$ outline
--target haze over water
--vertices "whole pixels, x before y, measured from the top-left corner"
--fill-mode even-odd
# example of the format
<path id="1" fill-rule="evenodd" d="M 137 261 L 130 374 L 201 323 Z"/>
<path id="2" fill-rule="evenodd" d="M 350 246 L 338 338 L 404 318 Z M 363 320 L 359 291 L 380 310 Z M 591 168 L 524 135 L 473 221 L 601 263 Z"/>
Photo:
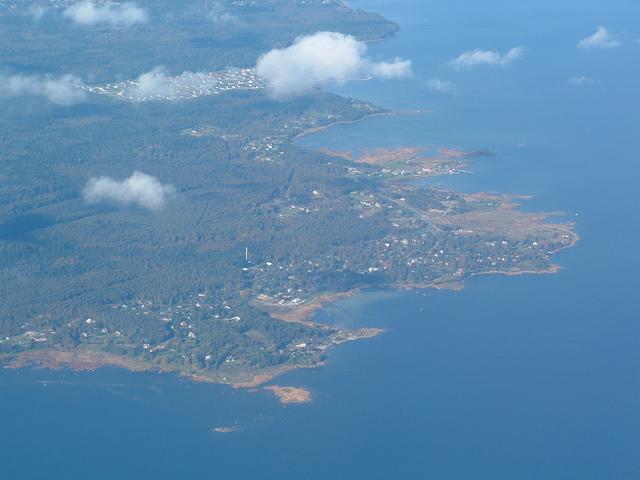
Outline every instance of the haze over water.
<path id="1" fill-rule="evenodd" d="M 425 115 L 376 118 L 304 138 L 299 145 L 340 149 L 411 146 L 489 149 L 494 155 L 473 160 L 472 175 L 436 179 L 432 183 L 447 188 L 470 191 L 495 191 L 535 195 L 524 207 L 536 210 L 561 210 L 576 223 L 582 242 L 554 257 L 565 269 L 557 275 L 473 278 L 462 292 L 369 293 L 329 307 L 319 314 L 319 320 L 357 326 L 379 326 L 389 330 L 383 336 L 333 349 L 326 367 L 285 375 L 275 383 L 308 387 L 315 397 L 311 404 L 284 408 L 266 393 L 187 383 L 166 375 L 104 370 L 93 373 L 26 371 L 0 371 L 0 459 L 3 479 L 60 478 L 68 479 L 175 478 L 387 479 L 391 478 L 632 480 L 640 478 L 640 333 L 637 298 L 640 225 L 638 218 L 640 168 L 635 143 L 640 122 L 640 25 L 640 5 L 635 1 L 528 2 L 440 0 L 357 1 L 354 6 L 379 11 L 403 27 L 397 38 L 369 46 L 373 58 L 399 56 L 414 60 L 414 78 L 395 82 L 355 82 L 334 90 L 397 110 L 429 110 Z M 511 65 L 454 71 L 446 63 L 463 52 L 477 48 L 502 52 L 524 46 L 524 55 Z M 585 52 L 576 48 L 578 41 L 592 34 L 598 25 L 605 25 L 623 44 L 617 48 Z M 428 87 L 433 78 L 452 83 L 458 94 L 437 93 Z M 213 434 L 212 427 L 237 424 L 243 430 L 230 434 Z M 582 77 L 593 79 L 578 85 L 569 79 Z"/>

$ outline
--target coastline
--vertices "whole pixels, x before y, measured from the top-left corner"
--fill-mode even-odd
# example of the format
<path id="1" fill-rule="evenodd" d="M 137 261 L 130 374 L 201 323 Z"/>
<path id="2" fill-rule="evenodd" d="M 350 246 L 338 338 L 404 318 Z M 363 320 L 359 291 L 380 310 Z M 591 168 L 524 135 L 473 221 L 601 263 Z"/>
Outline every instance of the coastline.
<path id="1" fill-rule="evenodd" d="M 0 356 L 0 364 L 6 369 L 37 368 L 51 370 L 93 371 L 97 369 L 110 367 L 119 368 L 132 372 L 154 372 L 170 374 L 194 382 L 227 385 L 237 389 L 262 389 L 276 394 L 283 404 L 292 403 L 305 403 L 311 399 L 301 401 L 287 400 L 289 390 L 305 390 L 295 387 L 273 386 L 261 387 L 267 383 L 289 372 L 296 370 L 318 368 L 325 365 L 324 361 L 309 365 L 284 365 L 253 371 L 238 372 L 237 378 L 231 379 L 221 373 L 211 375 L 182 371 L 178 369 L 167 369 L 157 365 L 121 355 L 90 349 L 74 351 L 52 349 L 48 350 L 29 351 Z M 470 274 L 465 278 L 456 282 L 448 281 L 423 283 L 409 283 L 389 285 L 385 289 L 396 292 L 429 289 L 455 291 L 464 290 L 466 280 L 477 276 L 492 275 L 518 276 L 556 274 L 562 271 L 564 267 L 554 262 L 547 267 L 539 269 L 507 270 L 494 269 Z M 338 301 L 356 296 L 362 292 L 359 288 L 348 291 L 329 293 L 320 295 L 310 302 L 282 314 L 286 319 L 275 317 L 283 321 L 290 321 L 318 326 L 312 319 L 319 310 Z M 335 342 L 335 346 L 352 341 L 372 338 L 384 332 L 380 329 L 370 328 L 362 328 L 354 331 L 354 335 Z M 579 236 L 575 233 L 575 242 L 549 253 L 552 254 L 574 246 L 579 240 Z"/>
<path id="2" fill-rule="evenodd" d="M 400 112 L 388 111 L 383 111 L 364 115 L 364 116 L 354 120 L 345 120 L 333 122 L 322 126 L 309 128 L 293 136 L 290 140 L 293 142 L 301 138 L 328 130 L 339 125 L 347 125 L 356 124 L 371 118 L 379 117 L 404 115 Z"/>
<path id="3" fill-rule="evenodd" d="M 278 386 L 262 387 L 267 383 L 284 374 L 298 369 L 322 367 L 326 362 L 322 361 L 309 365 L 285 364 L 258 370 L 239 370 L 232 376 L 228 373 L 193 372 L 176 368 L 167 368 L 139 359 L 97 350 L 81 349 L 72 351 L 52 349 L 28 351 L 15 354 L 0 355 L 0 363 L 5 368 L 15 369 L 33 367 L 53 370 L 68 369 L 79 371 L 92 371 L 99 368 L 112 367 L 121 368 L 133 372 L 159 372 L 171 374 L 195 382 L 225 384 L 234 388 L 251 389 L 262 388 L 276 394 L 283 403 L 301 403 L 310 400 L 310 394 L 307 400 L 284 400 L 303 395 L 294 387 L 284 387 Z M 319 310 L 340 300 L 352 297 L 360 293 L 360 288 L 343 292 L 330 292 L 322 293 L 305 303 L 295 306 L 282 306 L 265 302 L 255 302 L 275 318 L 282 321 L 318 327 L 313 318 Z M 496 269 L 468 274 L 458 281 L 446 280 L 423 284 L 419 283 L 403 283 L 388 285 L 386 288 L 398 291 L 403 290 L 431 289 L 457 291 L 464 289 L 466 280 L 475 276 L 490 275 L 500 275 L 511 276 L 553 274 L 558 273 L 563 269 L 559 264 L 551 263 L 548 267 L 537 269 L 505 270 Z M 403 115 L 423 115 L 430 111 L 409 111 L 405 112 L 384 110 L 363 115 L 357 119 L 337 121 L 320 126 L 306 129 L 288 139 L 290 143 L 310 135 L 326 131 L 337 126 L 355 124 L 377 117 L 391 117 Z M 335 345 L 355 340 L 374 337 L 383 331 L 375 329 L 362 329 L 354 333 L 354 337 L 336 341 Z M 550 256 L 566 248 L 573 247 L 581 238 L 569 227 L 566 232 L 572 235 L 572 243 L 547 253 Z M 444 154 L 451 153 L 450 158 L 465 158 L 464 153 L 448 149 Z M 516 210 L 518 205 L 514 203 L 505 203 L 502 208 Z M 511 199 L 524 199 L 529 197 L 510 195 Z M 388 37 L 384 36 L 371 41 L 384 41 Z M 489 195 L 481 192 L 471 195 Z M 10 359 L 7 364 L 2 364 L 6 359 Z"/>
<path id="4" fill-rule="evenodd" d="M 261 388 L 274 392 L 274 388 L 261 386 L 286 373 L 303 368 L 316 368 L 324 365 L 324 361 L 306 365 L 285 364 L 257 370 L 246 369 L 229 372 L 210 373 L 206 371 L 183 370 L 179 368 L 168 368 L 140 359 L 87 348 L 72 351 L 53 349 L 34 350 L 11 354 L 0 355 L 0 364 L 5 368 L 15 369 L 33 367 L 53 370 L 68 369 L 78 371 L 92 371 L 99 368 L 110 367 L 120 368 L 133 372 L 160 372 L 174 375 L 194 382 L 224 384 L 234 388 L 251 389 Z M 464 290 L 466 279 L 484 275 L 500 275 L 511 276 L 553 274 L 559 273 L 564 268 L 556 263 L 551 263 L 551 256 L 563 250 L 575 246 L 581 239 L 575 231 L 571 222 L 558 224 L 547 221 L 552 214 L 536 213 L 530 215 L 541 226 L 552 226 L 565 234 L 572 241 L 556 249 L 547 251 L 545 257 L 549 262 L 548 267 L 505 270 L 495 269 L 470 273 L 458 279 L 445 278 L 427 283 L 399 283 L 387 285 L 383 289 L 398 291 L 429 289 L 456 291 Z M 330 328 L 314 321 L 314 317 L 319 310 L 338 301 L 352 297 L 361 293 L 359 287 L 343 292 L 326 292 L 318 294 L 306 302 L 295 305 L 280 305 L 268 297 L 254 299 L 252 303 L 265 311 L 275 319 L 285 322 L 295 323 L 318 328 Z M 338 331 L 327 346 L 331 348 L 346 342 L 378 336 L 383 330 L 362 328 L 358 330 Z M 500 195 L 477 192 L 468 195 L 473 197 L 494 199 L 499 198 L 504 202 L 499 209 L 505 211 L 517 211 L 519 204 L 516 200 L 531 198 L 521 195 Z M 352 121 L 335 123 L 309 130 L 299 135 L 308 135 L 341 124 L 359 122 L 371 117 L 397 115 L 393 112 L 380 112 Z M 277 387 L 288 389 L 296 387 Z"/>
<path id="5" fill-rule="evenodd" d="M 295 306 L 282 306 L 275 304 L 265 302 L 254 301 L 255 304 L 269 313 L 272 317 L 285 322 L 296 323 L 311 326 L 319 326 L 313 319 L 314 314 L 324 306 L 339 300 L 352 297 L 358 294 L 361 290 L 356 288 L 345 292 L 329 292 L 318 295 L 311 300 L 302 304 Z"/>

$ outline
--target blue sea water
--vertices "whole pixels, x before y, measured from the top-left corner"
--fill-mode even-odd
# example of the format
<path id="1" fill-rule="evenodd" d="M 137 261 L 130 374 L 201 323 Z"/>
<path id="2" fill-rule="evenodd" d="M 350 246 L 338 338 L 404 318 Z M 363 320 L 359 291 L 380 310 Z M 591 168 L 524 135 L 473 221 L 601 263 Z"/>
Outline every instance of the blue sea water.
<path id="1" fill-rule="evenodd" d="M 505 0 L 357 0 L 352 5 L 378 11 L 402 25 L 398 37 L 369 46 L 369 54 L 377 59 L 399 56 L 412 59 L 416 75 L 407 80 L 350 83 L 334 90 L 394 109 L 429 111 L 421 115 L 384 117 L 338 127 L 300 141 L 307 148 L 352 148 L 412 146 L 488 149 L 493 155 L 476 159 L 471 174 L 435 180 L 442 188 L 534 194 L 525 209 L 561 210 L 575 223 L 582 242 L 555 258 L 565 267 L 559 275 L 473 278 L 463 292 L 371 292 L 328 307 L 318 315 L 321 321 L 387 328 L 381 337 L 337 348 L 323 368 L 293 372 L 276 383 L 308 387 L 315 395 L 311 404 L 285 408 L 264 392 L 188 383 L 163 374 L 135 374 L 112 369 L 89 373 L 29 371 L 0 371 L 0 479 L 74 479 L 203 478 L 512 480 L 517 479 L 634 480 L 640 478 L 640 317 L 638 313 L 640 170 L 636 139 L 640 122 L 640 3 L 626 0 L 512 2 Z M 478 48 L 503 51 L 522 45 L 523 57 L 511 65 L 455 71 L 446 62 L 464 51 Z M 623 43 L 620 47 L 586 52 L 576 48 L 577 41 L 593 33 L 602 24 Z M 428 83 L 435 78 L 455 84 L 456 95 L 434 92 Z M 239 432 L 217 435 L 212 427 L 238 424 Z M 580 85 L 569 80 L 579 76 L 594 80 Z"/>

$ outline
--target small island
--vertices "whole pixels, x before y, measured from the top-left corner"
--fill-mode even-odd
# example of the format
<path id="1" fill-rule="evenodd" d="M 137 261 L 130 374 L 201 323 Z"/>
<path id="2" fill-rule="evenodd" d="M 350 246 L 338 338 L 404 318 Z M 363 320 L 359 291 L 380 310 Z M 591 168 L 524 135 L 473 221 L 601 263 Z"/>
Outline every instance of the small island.
<path id="1" fill-rule="evenodd" d="M 283 405 L 307 403 L 311 401 L 311 394 L 308 390 L 301 388 L 281 386 L 266 386 L 265 389 L 274 393 Z"/>

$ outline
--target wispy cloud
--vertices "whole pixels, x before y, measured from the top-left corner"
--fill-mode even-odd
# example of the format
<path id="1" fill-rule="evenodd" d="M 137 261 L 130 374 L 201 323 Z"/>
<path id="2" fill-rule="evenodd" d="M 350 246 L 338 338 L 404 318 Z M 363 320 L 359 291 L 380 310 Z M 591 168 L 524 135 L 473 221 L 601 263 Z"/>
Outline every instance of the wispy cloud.
<path id="1" fill-rule="evenodd" d="M 35 22 L 39 22 L 42 18 L 46 12 L 46 9 L 40 5 L 33 5 L 35 6 L 31 6 L 28 10 L 28 15 L 32 17 Z"/>
<path id="2" fill-rule="evenodd" d="M 411 61 L 397 58 L 392 62 L 367 62 L 371 74 L 375 77 L 385 79 L 404 78 L 412 75 L 412 65 Z"/>
<path id="3" fill-rule="evenodd" d="M 589 37 L 583 39 L 578 42 L 578 48 L 585 50 L 589 50 L 613 48 L 619 47 L 622 43 L 611 35 L 607 29 L 602 26 L 599 26 L 594 34 Z"/>
<path id="4" fill-rule="evenodd" d="M 97 5 L 91 0 L 86 0 L 73 5 L 64 10 L 63 15 L 71 20 L 76 24 L 86 26 L 94 26 L 100 24 L 104 24 L 115 27 L 129 27 L 138 24 L 144 23 L 148 21 L 147 11 L 139 7 L 134 3 L 126 3 L 120 4 L 108 3 Z"/>
<path id="5" fill-rule="evenodd" d="M 582 40 L 578 44 L 578 48 L 586 50 L 597 49 L 607 49 L 619 47 L 622 43 L 614 38 L 605 27 L 599 26 L 594 34 Z"/>
<path id="6" fill-rule="evenodd" d="M 511 64 L 522 56 L 524 52 L 524 48 L 520 47 L 515 47 L 503 54 L 497 51 L 481 50 L 478 49 L 465 52 L 450 61 L 449 65 L 458 70 L 464 69 L 468 69 L 483 65 L 496 66 L 506 66 Z"/>
<path id="7" fill-rule="evenodd" d="M 39 96 L 45 97 L 52 103 L 63 106 L 68 106 L 83 102 L 86 98 L 85 92 L 82 89 L 83 83 L 81 79 L 72 75 L 64 75 L 56 77 L 50 75 L 42 76 L 30 76 L 18 75 L 6 76 L 0 75 L 0 97 Z"/>
<path id="8" fill-rule="evenodd" d="M 440 80 L 440 79 L 435 78 L 427 81 L 427 87 L 431 90 L 435 92 L 451 95 L 456 95 L 459 93 L 456 87 L 452 82 Z"/>
<path id="9" fill-rule="evenodd" d="M 595 80 L 589 77 L 581 76 L 576 76 L 578 77 L 573 77 L 568 80 L 570 84 L 580 86 L 586 85 L 590 85 L 595 83 Z"/>
<path id="10" fill-rule="evenodd" d="M 104 203 L 112 203 L 125 206 L 136 206 L 151 210 L 159 210 L 165 206 L 167 199 L 175 190 L 172 185 L 163 185 L 157 178 L 136 170 L 129 178 L 118 180 L 106 176 L 90 178 L 84 189 L 84 198 L 86 202 L 91 204 Z"/>
<path id="11" fill-rule="evenodd" d="M 376 62 L 366 57 L 367 45 L 351 36 L 333 32 L 319 32 L 312 35 L 297 38 L 291 46 L 281 49 L 275 49 L 262 56 L 257 63 L 256 70 L 258 75 L 267 81 L 270 94 L 275 97 L 284 97 L 304 94 L 316 88 L 332 84 L 340 84 L 362 75 L 386 79 L 403 77 L 411 74 L 411 61 L 396 59 L 392 62 Z"/>
<path id="12" fill-rule="evenodd" d="M 124 90 L 125 97 L 137 101 L 169 100 L 190 97 L 193 93 L 200 94 L 215 88 L 218 80 L 207 73 L 186 71 L 178 75 L 170 76 L 164 66 L 156 66 L 150 71 L 142 74 Z"/>
<path id="13" fill-rule="evenodd" d="M 214 24 L 217 26 L 230 25 L 236 25 L 241 23 L 238 17 L 226 10 L 222 3 L 218 2 L 214 2 L 210 8 L 211 8 L 207 14 L 207 18 Z"/>

